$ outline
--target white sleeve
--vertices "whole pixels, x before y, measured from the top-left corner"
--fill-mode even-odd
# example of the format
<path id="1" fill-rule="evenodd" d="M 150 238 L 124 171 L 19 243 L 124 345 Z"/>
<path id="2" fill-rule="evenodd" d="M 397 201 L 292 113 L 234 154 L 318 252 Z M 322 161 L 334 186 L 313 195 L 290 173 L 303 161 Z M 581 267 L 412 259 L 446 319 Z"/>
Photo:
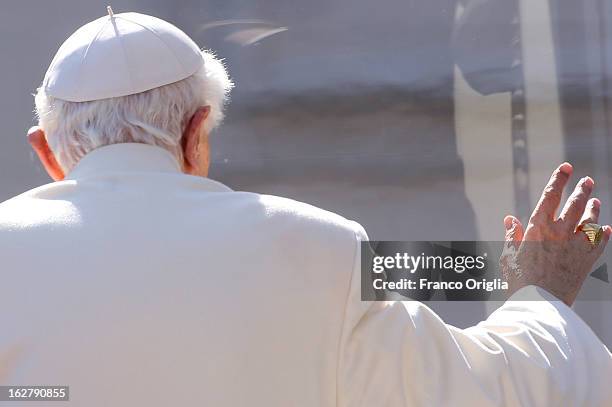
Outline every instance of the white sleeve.
<path id="1" fill-rule="evenodd" d="M 340 348 L 338 376 L 338 405 L 342 407 L 373 406 L 612 406 L 612 355 L 591 330 L 570 308 L 542 289 L 530 286 L 519 291 L 485 321 L 464 330 L 447 325 L 428 307 L 415 301 L 399 302 L 364 302 L 360 300 L 359 247 L 356 251 L 356 264 L 347 301 Z M 365 233 L 357 232 L 358 239 L 367 239 Z M 518 300 L 526 296 L 533 301 Z"/>

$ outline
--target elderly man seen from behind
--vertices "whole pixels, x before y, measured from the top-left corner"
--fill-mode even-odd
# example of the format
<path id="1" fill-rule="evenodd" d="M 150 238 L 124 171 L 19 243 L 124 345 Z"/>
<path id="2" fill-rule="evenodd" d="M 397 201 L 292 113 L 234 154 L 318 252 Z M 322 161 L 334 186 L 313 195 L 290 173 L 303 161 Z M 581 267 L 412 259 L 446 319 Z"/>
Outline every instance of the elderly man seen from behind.
<path id="1" fill-rule="evenodd" d="M 510 260 L 507 277 L 515 296 L 479 325 L 463 330 L 448 325 L 419 302 L 365 302 L 360 300 L 360 243 L 368 237 L 359 224 L 313 206 L 278 197 L 235 191 L 206 177 L 210 163 L 209 136 L 223 116 L 223 105 L 232 85 L 221 62 L 168 22 L 137 13 L 110 14 L 81 27 L 64 43 L 53 60 L 35 99 L 40 123 L 27 136 L 53 181 L 0 204 L 0 250 L 5 278 L 1 288 L 0 341 L 2 385 L 69 385 L 71 405 L 80 406 L 410 406 L 611 406 L 612 357 L 607 349 L 568 306 L 573 302 L 581 284 L 608 241 L 611 228 L 605 227 L 603 241 L 594 248 L 574 228 L 583 221 L 597 222 L 601 202 L 590 198 L 594 185 L 590 177 L 581 180 L 558 218 L 554 215 L 573 168 L 568 163 L 557 168 L 526 229 L 513 217 L 505 219 Z M 564 243 L 553 251 L 524 246 L 524 240 L 550 240 Z M 525 296 L 538 301 L 511 301 Z"/>

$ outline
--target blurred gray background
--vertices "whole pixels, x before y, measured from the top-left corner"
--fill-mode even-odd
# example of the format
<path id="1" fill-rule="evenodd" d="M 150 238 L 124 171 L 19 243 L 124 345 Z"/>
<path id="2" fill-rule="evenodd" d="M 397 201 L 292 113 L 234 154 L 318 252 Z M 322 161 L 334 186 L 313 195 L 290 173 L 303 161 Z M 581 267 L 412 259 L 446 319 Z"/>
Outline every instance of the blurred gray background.
<path id="1" fill-rule="evenodd" d="M 575 164 L 577 176 L 590 175 L 596 179 L 598 196 L 604 201 L 601 223 L 610 222 L 610 180 L 611 126 L 609 80 L 612 70 L 610 24 L 612 2 L 596 0 L 578 2 L 513 0 L 313 0 L 308 2 L 271 0 L 175 0 L 127 0 L 111 2 L 115 12 L 134 11 L 154 15 L 176 24 L 203 47 L 214 49 L 226 62 L 236 85 L 224 125 L 214 133 L 211 176 L 235 189 L 283 195 L 331 210 L 362 223 L 373 240 L 503 240 L 503 216 L 512 212 L 525 220 L 553 168 L 566 159 Z M 27 146 L 25 132 L 33 123 L 33 95 L 59 45 L 78 27 L 105 14 L 107 2 L 88 0 L 21 1 L 4 2 L 0 15 L 0 81 L 2 92 L 0 114 L 3 130 L 0 147 L 0 201 L 50 181 Z M 607 344 L 612 346 L 612 303 L 582 301 L 575 307 Z M 479 321 L 495 304 L 471 303 L 452 304 L 430 303 L 449 322 L 463 326 Z M 590 278 L 587 283 L 611 294 L 610 284 Z"/>

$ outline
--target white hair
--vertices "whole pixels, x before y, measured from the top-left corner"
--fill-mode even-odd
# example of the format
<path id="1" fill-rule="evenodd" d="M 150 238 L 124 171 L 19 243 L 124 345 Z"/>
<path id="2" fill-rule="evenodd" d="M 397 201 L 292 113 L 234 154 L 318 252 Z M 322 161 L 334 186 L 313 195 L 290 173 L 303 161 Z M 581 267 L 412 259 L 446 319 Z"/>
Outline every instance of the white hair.
<path id="1" fill-rule="evenodd" d="M 94 149 L 107 145 L 132 142 L 155 145 L 164 148 L 173 154 L 180 163 L 183 158 L 181 143 L 181 138 L 190 118 L 200 106 L 210 106 L 210 112 L 205 124 L 207 130 L 210 131 L 220 124 L 223 118 L 223 109 L 233 84 L 229 78 L 223 63 L 210 52 L 202 51 L 204 65 L 198 72 L 183 80 L 136 94 L 120 97 L 83 102 L 72 102 L 55 98 L 47 94 L 41 85 L 35 97 L 36 112 L 40 127 L 44 130 L 51 149 L 59 164 L 66 173 L 70 171 L 82 157 Z"/>

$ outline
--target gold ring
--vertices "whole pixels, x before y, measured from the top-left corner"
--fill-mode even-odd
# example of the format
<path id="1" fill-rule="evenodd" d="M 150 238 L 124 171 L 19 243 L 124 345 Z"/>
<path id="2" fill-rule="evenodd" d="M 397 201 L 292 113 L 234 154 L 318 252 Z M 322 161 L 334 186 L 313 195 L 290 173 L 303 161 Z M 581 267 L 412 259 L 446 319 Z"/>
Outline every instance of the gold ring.
<path id="1" fill-rule="evenodd" d="M 603 235 L 603 228 L 601 225 L 594 223 L 585 223 L 578 226 L 576 230 L 584 233 L 587 237 L 589 241 L 593 246 L 597 246 L 600 242 Z"/>

